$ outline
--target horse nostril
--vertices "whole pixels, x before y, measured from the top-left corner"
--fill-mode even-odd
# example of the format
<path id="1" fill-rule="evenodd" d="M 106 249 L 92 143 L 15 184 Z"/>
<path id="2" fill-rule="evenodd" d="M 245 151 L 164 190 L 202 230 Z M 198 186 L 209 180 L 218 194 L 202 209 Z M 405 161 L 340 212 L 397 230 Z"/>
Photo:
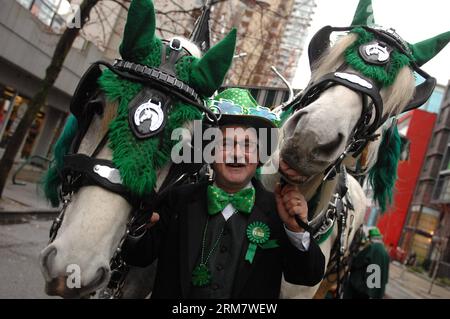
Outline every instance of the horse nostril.
<path id="1" fill-rule="evenodd" d="M 41 253 L 39 257 L 40 266 L 45 279 L 49 281 L 52 279 L 50 275 L 51 270 L 50 266 L 50 262 L 51 262 L 50 258 L 54 259 L 57 253 L 57 249 L 55 246 L 51 245 L 47 247 L 41 252 Z"/>
<path id="2" fill-rule="evenodd" d="M 292 137 L 296 130 L 299 125 L 299 124 L 301 117 L 302 117 L 307 114 L 307 111 L 303 110 L 298 110 L 300 111 L 295 112 L 289 119 L 284 128 L 284 133 L 286 138 Z"/>
<path id="3" fill-rule="evenodd" d="M 330 156 L 335 155 L 335 153 L 338 149 L 342 143 L 344 136 L 342 133 L 338 133 L 335 139 L 327 143 L 320 145 L 319 146 L 315 148 L 314 153 L 315 155 L 322 156 Z"/>

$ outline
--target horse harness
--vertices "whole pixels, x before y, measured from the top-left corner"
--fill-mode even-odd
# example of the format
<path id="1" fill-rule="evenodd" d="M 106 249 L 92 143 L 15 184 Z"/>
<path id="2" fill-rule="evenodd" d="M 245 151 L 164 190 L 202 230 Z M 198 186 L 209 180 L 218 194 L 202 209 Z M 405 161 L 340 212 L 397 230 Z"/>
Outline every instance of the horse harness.
<path id="1" fill-rule="evenodd" d="M 81 78 L 70 104 L 70 111 L 77 118 L 78 128 L 68 154 L 64 156 L 63 167 L 59 173 L 62 183 L 60 195 L 63 204 L 59 216 L 54 220 L 50 230 L 49 243 L 53 242 L 62 223 L 66 209 L 71 201 L 72 195 L 84 186 L 95 185 L 121 196 L 132 206 L 131 217 L 126 226 L 126 230 L 110 262 L 110 266 L 112 273 L 108 288 L 112 299 L 120 296 L 120 292 L 127 272 L 127 266 L 121 257 L 121 248 L 128 235 L 142 231 L 149 222 L 154 208 L 169 190 L 178 185 L 195 181 L 202 177 L 201 169 L 203 164 L 172 163 L 167 176 L 157 192 L 153 189 L 150 193 L 144 196 L 138 196 L 132 193 L 127 187 L 123 185 L 119 170 L 111 160 L 95 158 L 107 143 L 109 131 L 105 134 L 91 155 L 77 154 L 78 149 L 95 115 L 102 115 L 106 104 L 104 97 L 99 88 L 98 79 L 102 73 L 100 65 L 105 66 L 118 76 L 127 80 L 144 84 L 144 88 L 140 93 L 144 92 L 144 99 L 133 99 L 129 104 L 129 125 L 134 135 L 138 139 L 157 137 L 162 141 L 162 131 L 166 123 L 167 115 L 172 107 L 173 99 L 177 98 L 196 107 L 207 115 L 208 121 L 205 126 L 217 126 L 217 117 L 205 105 L 193 88 L 177 78 L 175 71 L 175 64 L 181 57 L 191 54 L 181 44 L 179 40 L 174 39 L 169 43 L 163 42 L 161 53 L 161 66 L 157 68 L 152 68 L 132 62 L 117 60 L 114 65 L 100 61 L 93 64 Z M 152 112 L 152 116 L 146 116 L 146 112 Z"/>
<path id="2" fill-rule="evenodd" d="M 389 114 L 383 114 L 383 101 L 380 94 L 381 86 L 373 80 L 358 73 L 347 71 L 348 66 L 345 61 L 336 71 L 326 74 L 315 82 L 311 81 L 306 88 L 289 103 L 281 106 L 284 111 L 296 111 L 306 107 L 318 99 L 323 92 L 336 85 L 341 85 L 361 94 L 363 103 L 361 115 L 350 135 L 349 142 L 344 151 L 325 171 L 322 183 L 332 180 L 338 175 L 338 182 L 328 207 L 310 222 L 305 223 L 296 217 L 297 223 L 304 229 L 309 232 L 315 240 L 321 241 L 331 233 L 333 225 L 337 220 L 338 228 L 338 238 L 333 245 L 330 263 L 334 263 L 334 267 L 328 270 L 325 277 L 336 271 L 339 275 L 346 248 L 346 240 L 351 232 L 351 229 L 346 232 L 346 225 L 349 209 L 353 209 L 347 190 L 346 170 L 342 162 L 349 154 L 356 158 L 360 155 L 369 142 L 377 139 L 380 135 L 375 133 L 389 118 Z M 373 33 L 376 39 L 369 43 L 360 45 L 359 54 L 364 61 L 369 64 L 383 66 L 387 69 L 390 65 L 390 55 L 394 47 L 410 58 L 411 52 L 407 45 L 393 29 L 386 30 L 365 26 L 360 26 L 366 30 Z M 350 31 L 355 27 L 338 28 L 327 26 L 317 32 L 310 42 L 308 50 L 311 69 L 315 63 L 330 46 L 330 36 L 332 32 L 341 31 Z M 416 87 L 416 93 L 403 112 L 411 110 L 423 104 L 430 96 L 436 83 L 435 79 L 430 76 L 412 61 L 411 68 L 425 78 L 424 82 Z M 338 291 L 340 291 L 340 280 L 338 280 Z"/>
<path id="3" fill-rule="evenodd" d="M 358 157 L 369 142 L 376 139 L 380 136 L 374 132 L 386 122 L 391 114 L 383 114 L 383 103 L 380 93 L 382 87 L 375 81 L 356 72 L 345 71 L 349 67 L 345 61 L 336 71 L 326 74 L 315 82 L 311 81 L 305 89 L 294 98 L 292 102 L 282 107 L 285 112 L 290 109 L 296 111 L 306 107 L 313 102 L 325 91 L 334 85 L 342 85 L 362 95 L 363 99 L 363 106 L 361 115 L 350 136 L 348 145 L 342 154 L 326 169 L 324 181 L 334 177 L 338 172 L 339 166 L 349 153 L 354 157 Z M 368 64 L 381 66 L 387 69 L 390 67 L 390 54 L 394 48 L 407 56 L 411 57 L 411 52 L 408 46 L 393 29 L 386 30 L 374 27 L 360 26 L 375 35 L 374 41 L 360 45 L 359 50 L 360 57 Z M 327 26 L 316 32 L 309 45 L 308 51 L 311 69 L 330 46 L 330 36 L 332 32 L 351 31 L 355 26 L 340 28 Z M 437 81 L 424 71 L 410 58 L 410 67 L 426 80 L 416 87 L 415 95 L 402 112 L 408 111 L 418 107 L 429 99 Z"/>

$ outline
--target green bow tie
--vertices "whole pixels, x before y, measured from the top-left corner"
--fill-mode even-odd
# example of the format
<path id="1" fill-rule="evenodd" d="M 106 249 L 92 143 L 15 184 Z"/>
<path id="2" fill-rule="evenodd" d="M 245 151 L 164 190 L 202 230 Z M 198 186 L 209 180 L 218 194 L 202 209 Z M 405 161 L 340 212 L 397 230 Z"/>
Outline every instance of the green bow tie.
<path id="1" fill-rule="evenodd" d="M 212 215 L 216 214 L 222 211 L 227 205 L 231 203 L 238 211 L 248 214 L 250 214 L 254 204 L 255 196 L 255 192 L 254 188 L 247 188 L 233 194 L 230 194 L 219 188 L 218 187 L 209 185 L 207 190 L 208 200 L 208 213 Z"/>

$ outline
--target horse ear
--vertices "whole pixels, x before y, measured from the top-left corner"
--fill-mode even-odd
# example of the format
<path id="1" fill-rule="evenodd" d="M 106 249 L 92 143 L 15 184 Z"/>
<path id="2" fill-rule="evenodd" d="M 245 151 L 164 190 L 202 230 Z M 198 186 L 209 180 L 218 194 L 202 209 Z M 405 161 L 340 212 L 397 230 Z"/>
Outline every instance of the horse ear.
<path id="1" fill-rule="evenodd" d="M 227 72 L 231 65 L 234 54 L 236 43 L 236 29 L 234 28 L 227 36 L 209 50 L 206 53 L 201 59 L 194 61 L 191 70 L 190 79 L 191 77 L 191 83 L 201 95 L 209 97 L 221 86 Z"/>
<path id="2" fill-rule="evenodd" d="M 152 45 L 154 41 L 156 24 L 156 19 L 154 6 L 152 0 L 133 0 L 130 5 L 128 12 L 127 21 L 125 26 L 123 39 L 119 49 L 119 51 L 123 59 L 128 60 L 135 61 L 140 58 L 145 58 L 150 54 Z"/>
<path id="3" fill-rule="evenodd" d="M 398 164 L 400 160 L 402 143 L 400 135 L 396 124 L 392 124 L 383 134 L 383 137 L 379 147 L 377 160 L 374 166 L 369 170 L 369 181 L 373 190 L 373 197 L 378 203 L 382 213 L 386 211 L 387 205 L 392 203 L 394 188 L 397 177 L 397 172 Z"/>
<path id="4" fill-rule="evenodd" d="M 364 25 L 368 26 L 376 24 L 375 23 L 374 17 L 373 13 L 372 2 L 371 0 L 360 0 L 359 2 L 352 21 L 351 26 Z"/>
<path id="5" fill-rule="evenodd" d="M 412 45 L 410 45 L 414 57 L 417 65 L 421 66 L 430 60 L 440 52 L 450 41 L 450 31 L 438 35 L 434 37 L 420 42 Z"/>

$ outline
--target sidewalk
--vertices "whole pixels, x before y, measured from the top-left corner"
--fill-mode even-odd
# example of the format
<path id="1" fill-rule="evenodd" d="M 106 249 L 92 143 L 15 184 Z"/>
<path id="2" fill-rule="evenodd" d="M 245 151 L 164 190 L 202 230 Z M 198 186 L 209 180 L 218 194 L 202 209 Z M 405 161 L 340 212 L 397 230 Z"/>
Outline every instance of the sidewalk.
<path id="1" fill-rule="evenodd" d="M 392 262 L 390 265 L 389 281 L 386 288 L 385 298 L 396 299 L 450 299 L 450 288 L 446 287 L 440 286 L 435 282 L 430 293 L 429 292 L 432 280 L 427 277 L 404 269 L 402 265 L 396 262 Z"/>
<path id="2" fill-rule="evenodd" d="M 30 182 L 25 182 L 25 185 L 14 185 L 9 179 L 2 196 L 0 199 L 0 219 L 10 221 L 11 219 L 18 220 L 31 216 L 46 218 L 53 217 L 59 212 L 58 208 L 53 208 L 44 197 L 39 184 Z"/>

